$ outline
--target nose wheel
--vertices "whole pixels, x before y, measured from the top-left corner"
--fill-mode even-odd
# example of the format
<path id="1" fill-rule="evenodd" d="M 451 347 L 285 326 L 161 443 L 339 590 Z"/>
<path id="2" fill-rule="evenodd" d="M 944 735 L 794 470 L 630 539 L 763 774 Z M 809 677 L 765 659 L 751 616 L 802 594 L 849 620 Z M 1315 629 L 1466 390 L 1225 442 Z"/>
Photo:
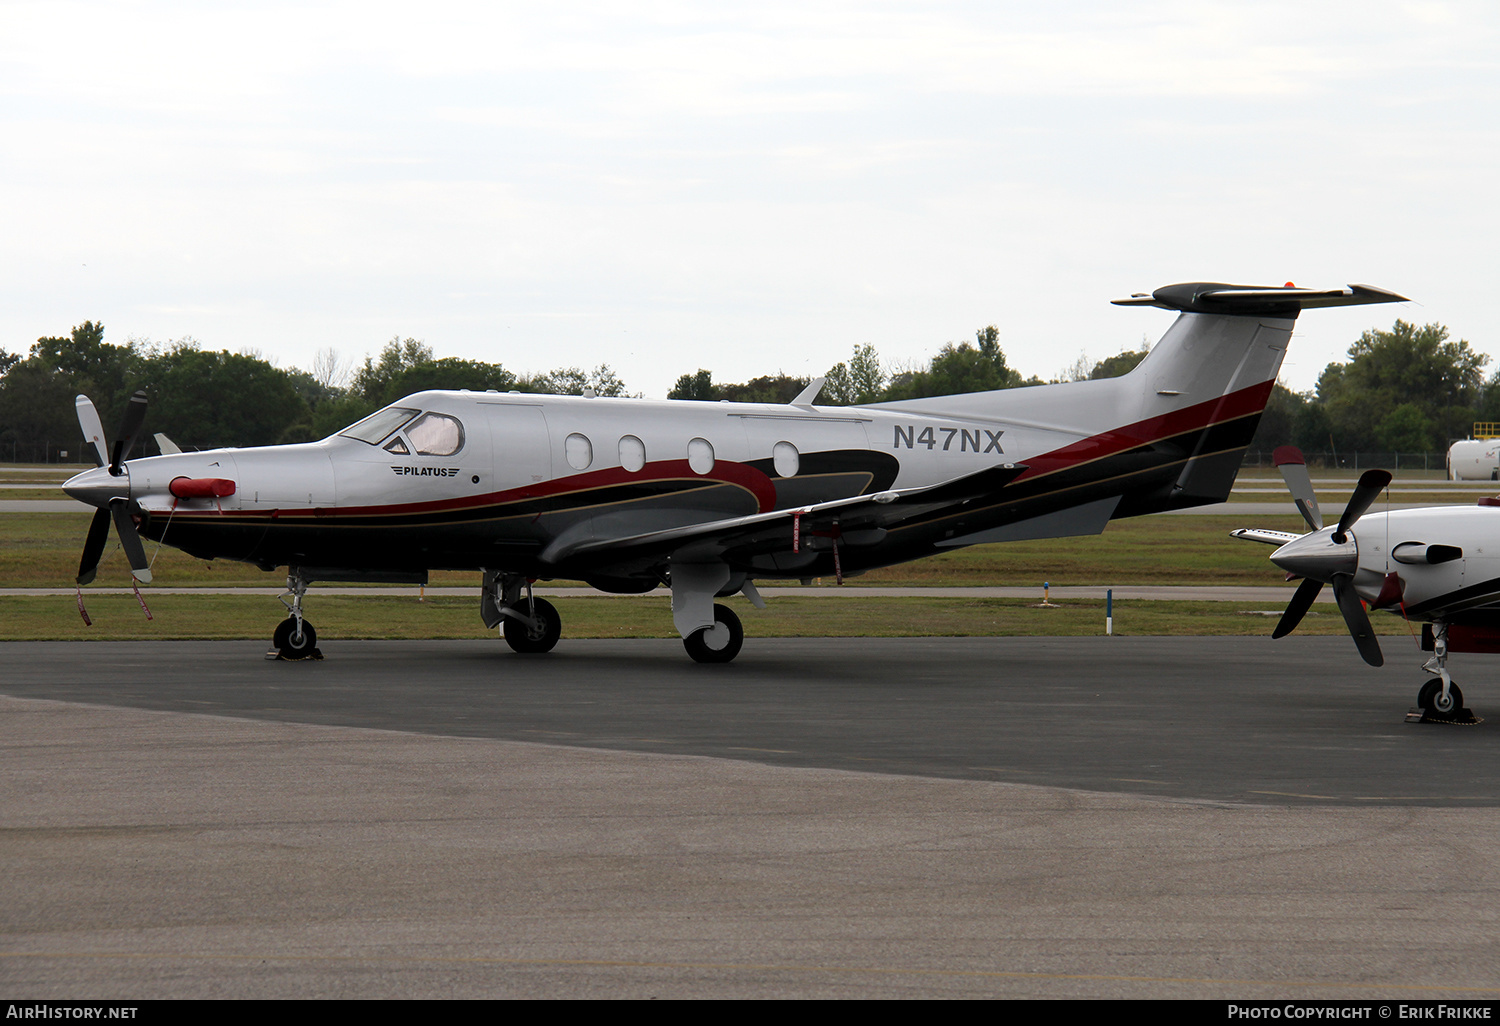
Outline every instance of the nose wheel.
<path id="1" fill-rule="evenodd" d="M 314 627 L 307 621 L 289 617 L 278 625 L 273 635 L 272 644 L 280 659 L 295 660 L 321 657 L 316 646 L 317 635 Z"/>
<path id="2" fill-rule="evenodd" d="M 291 614 L 278 625 L 273 634 L 272 642 L 273 648 L 267 655 L 268 659 L 290 660 L 321 659 L 322 655 L 316 646 L 317 635 L 315 629 L 302 615 L 302 602 L 310 582 L 299 573 L 295 572 L 288 575 L 288 593 L 290 600 L 284 595 L 279 599 Z"/>
<path id="3" fill-rule="evenodd" d="M 1427 681 L 1419 691 L 1418 706 L 1424 710 L 1439 716 L 1451 717 L 1455 711 L 1463 707 L 1463 696 L 1459 687 L 1450 680 L 1446 695 L 1444 695 L 1441 678 L 1435 678 Z"/>

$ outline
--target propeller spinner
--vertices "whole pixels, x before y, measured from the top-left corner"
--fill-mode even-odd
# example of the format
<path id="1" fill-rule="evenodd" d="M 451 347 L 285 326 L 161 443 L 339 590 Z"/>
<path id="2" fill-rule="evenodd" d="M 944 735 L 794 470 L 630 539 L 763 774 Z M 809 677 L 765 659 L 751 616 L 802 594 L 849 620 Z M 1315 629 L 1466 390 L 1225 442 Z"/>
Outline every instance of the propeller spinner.
<path id="1" fill-rule="evenodd" d="M 130 511 L 130 482 L 126 460 L 144 423 L 148 397 L 142 389 L 132 396 L 123 418 L 119 435 L 111 449 L 106 443 L 98 414 L 89 397 L 80 394 L 75 400 L 80 426 L 86 439 L 93 448 L 99 468 L 81 473 L 64 484 L 63 490 L 72 497 L 97 507 L 86 538 L 76 580 L 79 587 L 94 581 L 112 521 L 136 580 L 148 583 L 152 577 L 142 543 L 132 521 Z"/>

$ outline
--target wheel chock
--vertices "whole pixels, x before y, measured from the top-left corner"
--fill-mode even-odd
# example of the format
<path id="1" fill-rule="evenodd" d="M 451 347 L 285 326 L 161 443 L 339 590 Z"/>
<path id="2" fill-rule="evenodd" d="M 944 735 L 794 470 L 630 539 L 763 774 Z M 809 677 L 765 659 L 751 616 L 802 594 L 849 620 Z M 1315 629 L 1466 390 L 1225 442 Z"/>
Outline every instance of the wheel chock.
<path id="1" fill-rule="evenodd" d="M 1414 706 L 1410 708 L 1405 718 L 1405 723 L 1420 723 L 1450 725 L 1476 725 L 1485 721 L 1475 715 L 1469 707 L 1462 707 L 1454 712 L 1445 715 L 1432 710 Z"/>
<path id="2" fill-rule="evenodd" d="M 283 656 L 279 650 L 273 648 L 266 653 L 265 657 L 266 661 L 322 661 L 324 657 L 319 648 L 313 647 L 304 655 L 293 657 Z"/>

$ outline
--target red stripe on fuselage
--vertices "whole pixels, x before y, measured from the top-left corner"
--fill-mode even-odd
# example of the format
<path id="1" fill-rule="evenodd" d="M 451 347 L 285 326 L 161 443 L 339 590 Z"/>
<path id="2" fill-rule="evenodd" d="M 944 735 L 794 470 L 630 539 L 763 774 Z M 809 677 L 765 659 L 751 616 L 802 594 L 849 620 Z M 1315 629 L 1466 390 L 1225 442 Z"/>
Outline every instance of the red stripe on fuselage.
<path id="1" fill-rule="evenodd" d="M 1275 383 L 1273 379 L 1259 384 L 1172 412 L 1106 431 L 1053 451 L 1024 459 L 1029 469 L 1017 478 L 1018 482 L 1069 469 L 1172 437 L 1263 412 Z"/>
<path id="2" fill-rule="evenodd" d="M 746 465 L 727 461 L 717 461 L 709 474 L 700 475 L 692 470 L 687 460 L 649 462 L 640 472 L 631 472 L 618 467 L 582 473 L 512 489 L 467 497 L 388 505 L 278 508 L 277 518 L 401 516 L 449 512 L 503 505 L 621 486 L 669 481 L 682 481 L 698 487 L 729 485 L 745 489 L 757 503 L 756 513 L 775 509 L 776 495 L 774 483 L 764 473 Z M 269 509 L 219 511 L 213 510 L 176 511 L 176 517 L 221 516 L 263 518 L 271 514 Z"/>

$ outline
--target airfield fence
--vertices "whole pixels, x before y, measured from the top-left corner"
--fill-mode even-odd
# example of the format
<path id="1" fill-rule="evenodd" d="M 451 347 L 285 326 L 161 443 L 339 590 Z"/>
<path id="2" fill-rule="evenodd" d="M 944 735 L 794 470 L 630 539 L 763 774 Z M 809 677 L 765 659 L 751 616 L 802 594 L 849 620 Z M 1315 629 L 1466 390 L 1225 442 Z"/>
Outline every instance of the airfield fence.
<path id="1" fill-rule="evenodd" d="M 1304 452 L 1304 458 L 1310 470 L 1342 470 L 1361 471 L 1369 469 L 1447 472 L 1447 452 L 1415 453 L 1383 452 Z M 1272 450 L 1247 450 L 1241 467 L 1273 468 Z"/>
<path id="2" fill-rule="evenodd" d="M 81 437 L 77 442 L 68 442 L 60 445 L 47 440 L 37 442 L 21 441 L 15 438 L 0 437 L 0 461 L 24 464 L 72 464 L 81 462 L 92 463 L 83 451 L 84 441 Z"/>

